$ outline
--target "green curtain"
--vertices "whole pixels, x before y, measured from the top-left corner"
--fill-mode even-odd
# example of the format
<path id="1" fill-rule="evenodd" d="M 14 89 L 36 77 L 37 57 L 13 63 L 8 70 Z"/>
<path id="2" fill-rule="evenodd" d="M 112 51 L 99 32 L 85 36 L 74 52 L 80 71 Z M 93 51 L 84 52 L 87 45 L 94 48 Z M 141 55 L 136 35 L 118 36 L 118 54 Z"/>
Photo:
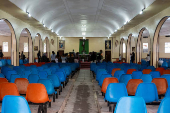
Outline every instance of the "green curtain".
<path id="1" fill-rule="evenodd" d="M 87 40 L 85 40 L 85 48 L 86 54 L 89 54 L 89 41 Z M 83 45 L 82 47 L 83 41 L 84 40 L 80 40 L 79 45 L 79 54 L 84 54 L 82 53 L 83 49 Z"/>

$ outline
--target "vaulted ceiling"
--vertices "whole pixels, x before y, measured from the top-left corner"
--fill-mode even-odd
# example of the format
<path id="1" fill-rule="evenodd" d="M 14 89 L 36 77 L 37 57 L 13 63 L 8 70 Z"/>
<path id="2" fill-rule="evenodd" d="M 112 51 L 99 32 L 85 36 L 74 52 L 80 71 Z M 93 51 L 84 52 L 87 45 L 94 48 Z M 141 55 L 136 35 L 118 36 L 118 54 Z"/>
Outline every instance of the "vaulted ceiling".
<path id="1" fill-rule="evenodd" d="M 55 32 L 61 36 L 68 37 L 82 37 L 82 31 L 86 32 L 85 36 L 88 37 L 106 37 L 113 33 L 116 29 L 121 28 L 124 24 L 126 22 L 134 18 L 142 9 L 146 8 L 154 2 L 156 0 L 9 0 L 21 9 L 26 12 L 29 12 L 32 16 L 34 18 L 44 24 Z M 82 29 L 82 25 L 86 25 L 86 30 Z"/>

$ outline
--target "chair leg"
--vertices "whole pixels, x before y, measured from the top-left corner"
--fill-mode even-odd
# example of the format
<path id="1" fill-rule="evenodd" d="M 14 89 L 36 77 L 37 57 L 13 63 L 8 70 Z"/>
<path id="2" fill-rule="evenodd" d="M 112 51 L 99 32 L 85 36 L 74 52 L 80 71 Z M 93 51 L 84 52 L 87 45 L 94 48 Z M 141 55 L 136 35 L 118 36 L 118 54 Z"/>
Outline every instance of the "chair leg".
<path id="1" fill-rule="evenodd" d="M 38 108 L 38 113 L 41 113 L 42 109 L 42 106 L 40 104 Z"/>
<path id="2" fill-rule="evenodd" d="M 60 86 L 60 92 L 62 92 L 62 86 Z"/>
<path id="3" fill-rule="evenodd" d="M 47 104 L 46 102 L 43 106 L 42 113 L 47 113 Z"/>
<path id="4" fill-rule="evenodd" d="M 109 112 L 112 112 L 112 106 L 109 105 Z"/>
<path id="5" fill-rule="evenodd" d="M 49 106 L 51 109 L 51 102 L 49 102 Z"/>
<path id="6" fill-rule="evenodd" d="M 110 106 L 110 103 L 108 101 L 107 106 Z"/>
<path id="7" fill-rule="evenodd" d="M 58 99 L 58 92 L 56 95 L 56 99 Z"/>
<path id="8" fill-rule="evenodd" d="M 55 102 L 55 92 L 53 95 L 53 102 Z"/>

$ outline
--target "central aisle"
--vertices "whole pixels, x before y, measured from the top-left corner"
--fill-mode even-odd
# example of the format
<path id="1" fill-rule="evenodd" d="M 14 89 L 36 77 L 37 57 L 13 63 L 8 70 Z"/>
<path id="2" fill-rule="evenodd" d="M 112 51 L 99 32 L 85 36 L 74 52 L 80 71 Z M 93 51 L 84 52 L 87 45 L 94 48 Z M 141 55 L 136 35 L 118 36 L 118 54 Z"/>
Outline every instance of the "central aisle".
<path id="1" fill-rule="evenodd" d="M 98 112 L 97 109 L 95 102 L 93 89 L 92 76 L 90 74 L 90 70 L 80 70 L 79 74 L 74 84 L 74 86 L 71 93 L 69 98 L 67 102 L 67 104 L 64 110 L 64 113 L 96 113 Z"/>

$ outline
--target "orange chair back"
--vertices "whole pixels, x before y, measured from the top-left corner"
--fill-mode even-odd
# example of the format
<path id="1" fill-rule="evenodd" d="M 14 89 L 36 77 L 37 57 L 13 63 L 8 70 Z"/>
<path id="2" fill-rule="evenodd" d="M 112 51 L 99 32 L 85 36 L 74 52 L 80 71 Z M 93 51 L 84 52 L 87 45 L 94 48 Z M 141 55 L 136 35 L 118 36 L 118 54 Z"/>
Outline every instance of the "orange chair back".
<path id="1" fill-rule="evenodd" d="M 16 78 L 15 81 L 15 83 L 20 94 L 26 94 L 27 88 L 29 84 L 29 81 L 25 78 Z"/>
<path id="2" fill-rule="evenodd" d="M 113 77 L 114 75 L 114 73 L 118 70 L 122 70 L 119 68 L 115 68 L 113 69 L 111 74 L 112 74 Z"/>
<path id="3" fill-rule="evenodd" d="M 116 78 L 105 78 L 102 85 L 101 92 L 106 93 L 107 87 L 110 83 L 119 83 L 118 79 Z"/>
<path id="4" fill-rule="evenodd" d="M 9 81 L 5 78 L 0 78 L 0 83 L 8 82 Z"/>
<path id="5" fill-rule="evenodd" d="M 170 74 L 170 70 L 164 70 L 163 72 L 163 76 L 165 74 Z"/>
<path id="6" fill-rule="evenodd" d="M 50 101 L 47 93 L 46 88 L 43 84 L 37 83 L 32 83 L 28 85 L 26 95 L 26 100 L 34 103 L 44 103 Z"/>
<path id="7" fill-rule="evenodd" d="M 135 95 L 136 91 L 137 88 L 140 83 L 142 83 L 144 82 L 140 79 L 130 79 L 127 84 L 126 89 L 127 87 L 127 91 L 129 95 Z"/>
<path id="8" fill-rule="evenodd" d="M 138 62 L 138 64 L 141 64 L 141 62 Z"/>
<path id="9" fill-rule="evenodd" d="M 1 86 L 0 90 L 1 88 L 0 93 L 1 91 L 1 97 L 3 100 L 3 97 L 7 95 L 11 95 L 20 96 L 20 95 L 17 88 L 16 84 L 12 83 L 2 83 Z"/>
<path id="10" fill-rule="evenodd" d="M 150 69 L 145 69 L 141 72 L 144 74 L 151 74 L 149 73 L 153 71 Z"/>
<path id="11" fill-rule="evenodd" d="M 164 78 L 155 78 L 152 80 L 153 84 L 154 82 L 157 88 L 158 94 L 159 95 L 161 95 L 166 93 L 168 87 L 168 83 L 166 79 Z"/>
<path id="12" fill-rule="evenodd" d="M 126 74 L 132 74 L 133 71 L 136 71 L 136 69 L 128 69 Z"/>
<path id="13" fill-rule="evenodd" d="M 158 69 L 157 67 L 155 71 L 159 71 L 161 75 L 163 75 L 163 71 L 166 70 L 162 67 L 159 67 Z"/>

